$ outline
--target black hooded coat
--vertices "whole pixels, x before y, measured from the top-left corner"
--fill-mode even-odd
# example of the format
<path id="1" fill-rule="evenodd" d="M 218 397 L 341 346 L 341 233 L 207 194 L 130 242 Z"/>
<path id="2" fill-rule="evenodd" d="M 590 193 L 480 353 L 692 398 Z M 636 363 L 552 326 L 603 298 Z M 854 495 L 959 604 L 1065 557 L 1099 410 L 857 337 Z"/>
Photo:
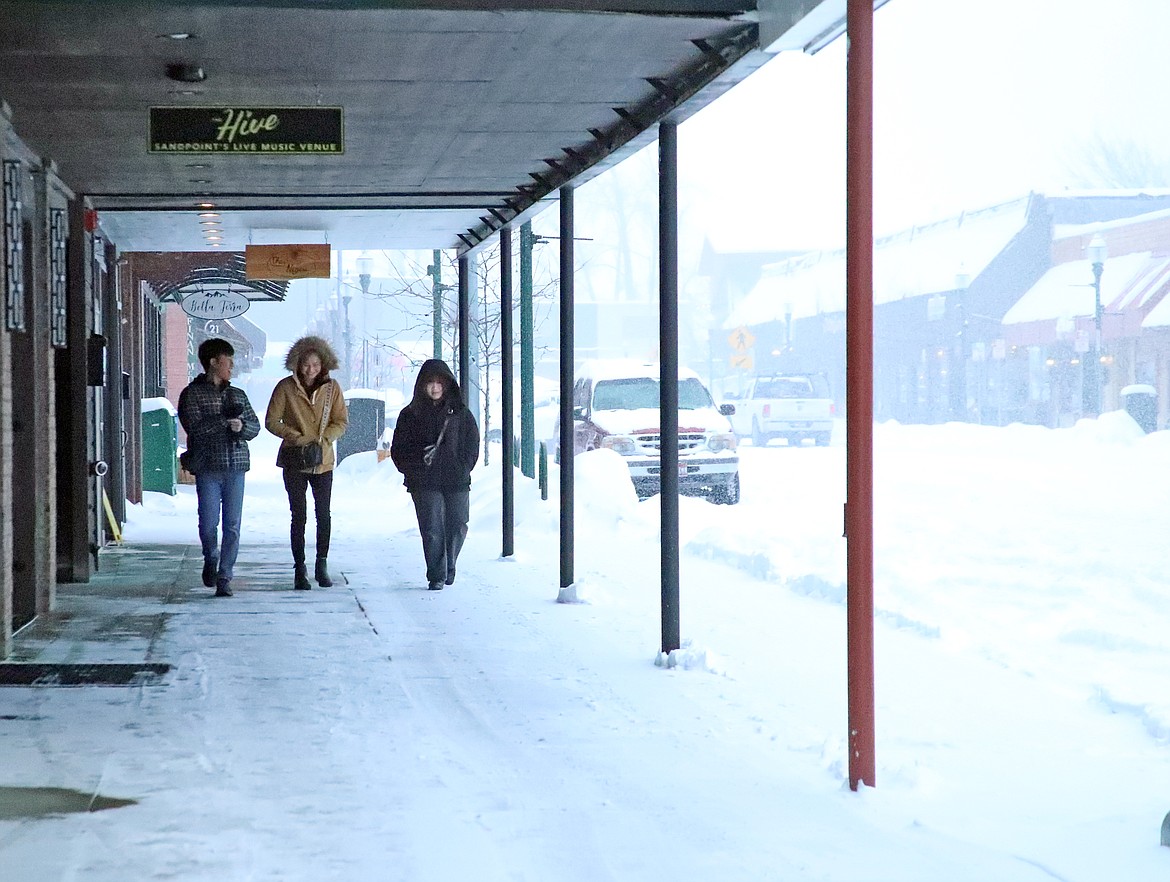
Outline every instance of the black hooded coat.
<path id="1" fill-rule="evenodd" d="M 462 392 L 450 368 L 442 360 L 430 359 L 423 363 L 416 378 L 412 401 L 399 413 L 391 444 L 391 459 L 405 478 L 404 483 L 408 491 L 425 490 L 457 491 L 470 489 L 471 473 L 479 457 L 480 435 L 475 419 L 464 403 Z M 444 378 L 447 388 L 446 395 L 436 403 L 425 392 L 426 381 L 437 376 Z M 423 456 L 426 448 L 437 441 L 442 431 L 442 441 L 430 466 L 425 465 Z"/>

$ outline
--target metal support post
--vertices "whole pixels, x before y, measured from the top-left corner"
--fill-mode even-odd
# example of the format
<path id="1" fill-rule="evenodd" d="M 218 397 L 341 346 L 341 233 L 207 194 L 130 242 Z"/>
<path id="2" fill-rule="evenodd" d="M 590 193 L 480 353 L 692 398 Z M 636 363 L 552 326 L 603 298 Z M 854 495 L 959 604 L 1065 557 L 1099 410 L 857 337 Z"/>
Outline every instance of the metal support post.
<path id="1" fill-rule="evenodd" d="M 664 654 L 681 647 L 679 596 L 678 353 L 677 126 L 671 121 L 659 124 L 659 290 L 660 433 L 661 611 L 661 649 Z"/>
<path id="2" fill-rule="evenodd" d="M 514 484 L 515 471 L 513 464 L 513 379 L 512 252 L 512 239 L 510 227 L 500 230 L 500 318 L 501 352 L 501 412 L 500 419 L 502 450 L 501 462 L 502 476 L 502 557 L 507 558 L 514 554 Z"/>
<path id="3" fill-rule="evenodd" d="M 574 584 L 574 477 L 575 429 L 573 409 L 574 365 L 574 190 L 567 186 L 560 189 L 560 355 L 559 360 L 560 394 L 559 458 L 560 470 L 560 586 L 562 590 Z"/>
<path id="4" fill-rule="evenodd" d="M 532 257 L 534 237 L 530 221 L 520 227 L 520 371 L 521 393 L 521 429 L 520 466 L 522 474 L 530 478 L 535 476 L 534 365 L 534 333 Z"/>
<path id="5" fill-rule="evenodd" d="M 473 391 L 470 376 L 470 296 L 471 284 L 470 259 L 466 254 L 458 258 L 458 381 L 463 393 L 465 405 L 469 405 Z"/>
<path id="6" fill-rule="evenodd" d="M 848 744 L 849 784 L 854 791 L 861 784 L 875 786 L 874 642 L 873 621 L 873 54 L 873 0 L 847 0 L 847 240 L 846 244 L 847 478 L 846 526 L 847 548 Z"/>

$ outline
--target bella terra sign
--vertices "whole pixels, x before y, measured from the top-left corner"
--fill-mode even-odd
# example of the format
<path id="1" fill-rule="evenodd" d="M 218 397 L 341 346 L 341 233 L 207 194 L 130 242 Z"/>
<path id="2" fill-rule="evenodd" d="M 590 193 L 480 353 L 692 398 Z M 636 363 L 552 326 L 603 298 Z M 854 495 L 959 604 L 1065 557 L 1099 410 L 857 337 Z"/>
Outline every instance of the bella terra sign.
<path id="1" fill-rule="evenodd" d="M 244 294 L 238 291 L 226 290 L 207 290 L 184 295 L 181 302 L 181 307 L 186 314 L 194 318 L 208 320 L 225 320 L 243 315 L 249 308 L 250 302 Z"/>
<path id="2" fill-rule="evenodd" d="M 344 153 L 343 113 L 341 107 L 151 107 L 150 112 L 149 153 L 188 154 L 339 154 Z"/>

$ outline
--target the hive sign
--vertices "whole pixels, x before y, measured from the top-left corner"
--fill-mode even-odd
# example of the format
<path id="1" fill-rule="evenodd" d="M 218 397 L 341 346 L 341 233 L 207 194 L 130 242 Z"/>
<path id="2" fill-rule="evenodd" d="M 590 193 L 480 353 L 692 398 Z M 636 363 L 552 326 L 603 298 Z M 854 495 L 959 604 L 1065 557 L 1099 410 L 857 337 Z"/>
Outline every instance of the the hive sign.
<path id="1" fill-rule="evenodd" d="M 151 107 L 149 121 L 149 153 L 258 155 L 263 154 L 344 154 L 344 125 L 342 107 Z"/>

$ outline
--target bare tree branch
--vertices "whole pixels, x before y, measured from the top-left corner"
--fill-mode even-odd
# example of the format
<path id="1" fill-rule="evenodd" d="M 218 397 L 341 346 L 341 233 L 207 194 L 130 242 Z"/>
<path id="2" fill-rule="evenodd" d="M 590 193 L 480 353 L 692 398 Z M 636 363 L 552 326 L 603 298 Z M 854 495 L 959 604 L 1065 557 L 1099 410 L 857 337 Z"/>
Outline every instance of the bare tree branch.
<path id="1" fill-rule="evenodd" d="M 1156 156 L 1146 147 L 1132 140 L 1110 139 L 1099 133 L 1083 142 L 1073 150 L 1068 164 L 1076 185 L 1087 188 L 1110 188 L 1133 189 L 1170 187 L 1170 158 Z"/>

